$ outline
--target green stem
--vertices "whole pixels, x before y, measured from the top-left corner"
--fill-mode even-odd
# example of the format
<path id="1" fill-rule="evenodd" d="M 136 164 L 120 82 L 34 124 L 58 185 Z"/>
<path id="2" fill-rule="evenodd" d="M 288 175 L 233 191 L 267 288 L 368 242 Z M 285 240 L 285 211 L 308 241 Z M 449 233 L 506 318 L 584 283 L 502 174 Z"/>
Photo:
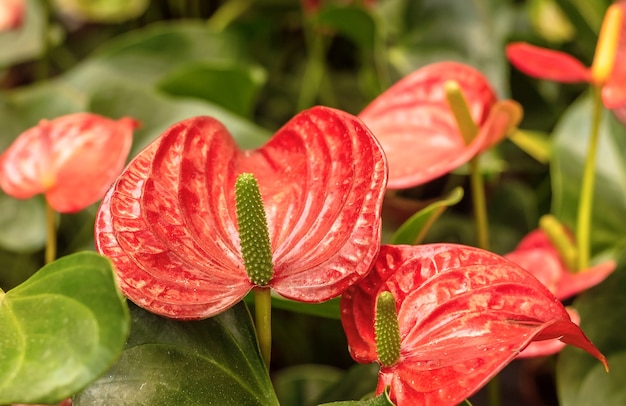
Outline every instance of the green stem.
<path id="1" fill-rule="evenodd" d="M 486 202 L 484 183 L 480 172 L 479 153 L 469 161 L 471 191 L 472 195 L 474 215 L 476 223 L 478 246 L 483 249 L 488 250 L 489 246 L 488 220 Z M 466 100 L 458 83 L 454 81 L 447 81 L 444 85 L 448 104 L 454 116 L 460 133 L 467 145 L 471 143 L 478 134 L 479 128 L 474 121 L 472 117 Z"/>
<path id="2" fill-rule="evenodd" d="M 596 159 L 599 135 L 602 118 L 603 106 L 601 98 L 601 87 L 595 85 L 592 90 L 593 92 L 593 107 L 592 124 L 589 143 L 583 173 L 576 225 L 576 236 L 578 256 L 578 262 L 577 267 L 579 271 L 587 268 L 589 264 L 590 254 L 590 242 L 591 222 L 594 188 Z"/>
<path id="3" fill-rule="evenodd" d="M 52 262 L 55 260 L 57 247 L 56 234 L 56 212 L 46 201 L 46 223 L 47 235 L 45 253 L 45 263 L 47 264 Z"/>
<path id="4" fill-rule="evenodd" d="M 250 8 L 252 4 L 251 0 L 229 0 L 222 5 L 211 17 L 208 22 L 209 27 L 210 27 L 217 32 L 220 32 L 227 28 L 232 22 Z"/>
<path id="5" fill-rule="evenodd" d="M 485 190 L 483 178 L 480 169 L 479 154 L 471 159 L 469 163 L 470 173 L 471 194 L 472 194 L 473 207 L 477 231 L 478 247 L 489 251 L 489 237 L 488 220 Z"/>
<path id="6" fill-rule="evenodd" d="M 326 47 L 324 35 L 317 30 L 315 25 L 309 24 L 306 31 L 308 54 L 304 71 L 301 83 L 301 88 L 297 103 L 297 111 L 302 111 L 314 105 L 319 94 L 324 74 L 325 66 L 324 60 Z"/>
<path id="7" fill-rule="evenodd" d="M 261 353 L 263 359 L 267 368 L 269 369 L 271 354 L 271 344 L 272 340 L 271 323 L 271 292 L 270 288 L 255 287 L 253 291 L 255 303 L 255 322 L 257 335 Z"/>

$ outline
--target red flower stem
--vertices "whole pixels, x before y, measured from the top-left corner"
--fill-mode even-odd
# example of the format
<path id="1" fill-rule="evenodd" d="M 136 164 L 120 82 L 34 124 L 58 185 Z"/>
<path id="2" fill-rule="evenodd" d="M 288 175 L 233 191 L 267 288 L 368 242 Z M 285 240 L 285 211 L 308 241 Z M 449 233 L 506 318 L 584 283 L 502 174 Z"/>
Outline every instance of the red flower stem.
<path id="1" fill-rule="evenodd" d="M 56 240 L 56 212 L 46 201 L 46 223 L 47 235 L 45 253 L 45 262 L 46 264 L 50 263 L 54 261 L 56 256 L 57 243 Z"/>
<path id="2" fill-rule="evenodd" d="M 593 103 L 592 124 L 589 143 L 584 167 L 577 215 L 576 228 L 576 236 L 578 256 L 577 270 L 582 270 L 588 268 L 590 257 L 590 243 L 591 223 L 595 177 L 595 171 L 597 150 L 599 137 L 600 127 L 602 121 L 603 105 L 601 97 L 601 86 L 595 86 L 592 88 L 593 98 Z"/>
<path id="3" fill-rule="evenodd" d="M 269 288 L 255 287 L 253 291 L 255 303 L 255 325 L 261 354 L 267 369 L 269 370 L 271 355 L 271 344 L 272 340 L 271 325 L 271 289 Z"/>

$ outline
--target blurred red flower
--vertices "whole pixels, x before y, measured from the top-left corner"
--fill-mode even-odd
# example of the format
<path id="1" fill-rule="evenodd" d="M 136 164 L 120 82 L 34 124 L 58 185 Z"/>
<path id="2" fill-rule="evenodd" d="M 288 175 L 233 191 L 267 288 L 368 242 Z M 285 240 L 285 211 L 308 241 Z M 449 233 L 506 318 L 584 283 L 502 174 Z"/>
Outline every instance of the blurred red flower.
<path id="1" fill-rule="evenodd" d="M 561 258 L 557 250 L 551 242 L 545 232 L 540 229 L 536 229 L 525 236 L 513 252 L 504 256 L 530 272 L 540 281 L 560 300 L 565 300 L 600 283 L 613 272 L 616 267 L 615 261 L 609 260 L 601 263 L 588 269 L 577 271 L 569 269 Z"/>
<path id="2" fill-rule="evenodd" d="M 538 229 L 529 233 L 519 244 L 513 252 L 505 255 L 506 258 L 514 262 L 531 273 L 541 282 L 560 300 L 564 300 L 600 283 L 617 268 L 615 261 L 610 260 L 601 263 L 589 269 L 576 272 L 569 269 L 544 231 Z M 521 353 L 519 357 L 527 357 L 545 356 L 557 353 L 566 345 L 557 339 L 538 342 L 534 342 Z M 575 324 L 580 324 L 580 317 L 574 308 L 567 307 L 567 310 Z"/>
<path id="3" fill-rule="evenodd" d="M 379 140 L 387 156 L 389 164 L 389 189 L 400 189 L 418 186 L 454 170 L 466 163 L 477 154 L 499 142 L 521 119 L 521 109 L 517 103 L 511 100 L 498 101 L 495 93 L 488 81 L 480 72 L 469 66 L 454 62 L 441 62 L 428 65 L 406 76 L 375 99 L 358 115 Z M 465 98 L 474 121 L 479 128 L 479 132 L 470 144 L 466 144 L 447 102 L 445 84 L 449 81 L 457 82 Z"/>
<path id="4" fill-rule="evenodd" d="M 626 19 L 623 15 L 626 11 L 626 0 L 621 0 L 614 3 L 606 13 L 596 49 L 596 56 L 591 67 L 587 68 L 581 61 L 566 53 L 535 46 L 522 42 L 510 43 L 506 48 L 506 53 L 509 60 L 517 69 L 530 76 L 564 83 L 585 82 L 602 87 L 602 100 L 607 109 L 612 109 L 621 121 L 626 122 Z"/>
<path id="5" fill-rule="evenodd" d="M 114 261 L 121 289 L 132 301 L 152 312 L 172 318 L 199 319 L 216 315 L 237 303 L 254 287 L 245 270 L 240 249 L 235 203 L 234 186 L 240 173 L 252 173 L 258 182 L 267 218 L 273 256 L 274 274 L 268 286 L 287 298 L 305 302 L 321 302 L 339 295 L 368 272 L 379 250 L 381 229 L 380 213 L 387 176 L 387 167 L 382 149 L 366 127 L 355 117 L 341 111 L 323 107 L 315 107 L 299 114 L 280 129 L 268 143 L 256 150 L 240 150 L 229 133 L 217 120 L 207 117 L 197 117 L 175 124 L 134 159 L 107 194 L 96 218 L 96 248 Z"/>
<path id="6" fill-rule="evenodd" d="M 26 4 L 25 0 L 0 0 L 0 32 L 12 30 L 20 27 L 23 21 L 25 12 Z"/>
<path id="7" fill-rule="evenodd" d="M 359 363 L 379 362 L 374 324 L 376 301 L 381 292 L 391 292 L 395 298 L 400 337 L 400 358 L 392 365 L 381 365 L 377 390 L 378 395 L 389 387 L 391 399 L 398 405 L 449 405 L 459 403 L 476 392 L 533 341 L 556 338 L 585 350 L 597 358 L 607 367 L 606 359 L 571 320 L 565 309 L 549 290 L 530 274 L 513 263 L 495 254 L 475 248 L 451 244 L 433 244 L 417 246 L 382 246 L 377 262 L 368 276 L 345 292 L 341 301 L 341 317 L 352 357 Z"/>
<path id="8" fill-rule="evenodd" d="M 49 120 L 42 120 L 38 125 L 23 132 L 0 157 L 0 187 L 9 195 L 19 199 L 26 199 L 38 194 L 44 194 L 49 205 L 58 212 L 70 213 L 81 210 L 101 199 L 112 183 L 122 170 L 131 147 L 133 130 L 138 125 L 135 120 L 128 118 L 113 120 L 92 113 L 76 113 Z"/>

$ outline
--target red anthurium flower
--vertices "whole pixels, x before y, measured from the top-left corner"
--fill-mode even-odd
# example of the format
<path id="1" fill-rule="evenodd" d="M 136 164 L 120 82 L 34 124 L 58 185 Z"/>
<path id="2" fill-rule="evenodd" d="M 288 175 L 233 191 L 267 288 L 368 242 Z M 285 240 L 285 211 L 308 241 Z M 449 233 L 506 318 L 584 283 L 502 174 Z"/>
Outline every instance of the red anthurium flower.
<path id="1" fill-rule="evenodd" d="M 26 5 L 25 0 L 0 0 L 0 32 L 12 30 L 21 26 L 24 17 Z"/>
<path id="2" fill-rule="evenodd" d="M 235 181 L 241 173 L 252 173 L 258 181 L 268 225 L 273 257 L 274 274 L 267 285 L 286 298 L 307 302 L 320 302 L 337 296 L 367 273 L 378 252 L 381 229 L 380 213 L 387 175 L 386 163 L 382 149 L 366 127 L 355 117 L 341 111 L 317 106 L 299 114 L 278 131 L 268 143 L 258 150 L 239 150 L 229 132 L 216 120 L 208 117 L 197 117 L 175 124 L 134 159 L 105 197 L 96 219 L 96 244 L 99 251 L 112 259 L 116 266 L 121 290 L 134 302 L 152 312 L 172 318 L 197 319 L 213 316 L 234 305 L 255 286 L 249 279 L 242 261 L 235 208 Z"/>
<path id="3" fill-rule="evenodd" d="M 388 189 L 402 189 L 420 185 L 460 167 L 481 151 L 499 142 L 521 118 L 521 108 L 513 101 L 497 101 L 495 93 L 485 77 L 472 67 L 457 62 L 441 62 L 428 65 L 403 78 L 369 104 L 359 115 L 381 143 L 389 161 L 389 176 Z M 450 80 L 458 83 L 468 104 L 473 119 L 480 129 L 479 133 L 469 145 L 464 140 L 446 100 L 445 85 Z"/>
<path id="4" fill-rule="evenodd" d="M 0 157 L 0 186 L 7 194 L 20 199 L 24 199 L 43 193 L 49 205 L 58 212 L 72 213 L 81 210 L 101 199 L 112 183 L 122 170 L 132 144 L 132 133 L 137 124 L 134 119 L 124 118 L 116 121 L 92 113 L 76 113 L 49 120 L 43 120 L 36 126 L 22 133 Z"/>
<path id="5" fill-rule="evenodd" d="M 602 96 L 605 106 L 610 109 L 615 109 L 618 116 L 626 112 L 626 19 L 624 15 L 626 11 L 626 0 L 619 0 L 609 7 L 604 19 L 596 50 L 596 54 L 592 67 L 588 68 L 575 58 L 563 52 L 542 48 L 521 42 L 513 43 L 507 46 L 506 51 L 507 57 L 514 66 L 523 72 L 533 77 L 567 83 L 574 82 L 587 82 L 602 87 Z"/>
<path id="6" fill-rule="evenodd" d="M 385 292 L 390 292 L 395 299 L 400 340 L 399 355 L 391 365 L 381 365 L 377 394 L 389 387 L 391 399 L 398 405 L 444 405 L 457 404 L 474 393 L 533 341 L 555 338 L 584 349 L 607 365 L 605 358 L 570 319 L 562 305 L 536 278 L 513 263 L 495 254 L 475 248 L 451 244 L 433 244 L 417 246 L 382 246 L 377 262 L 368 276 L 343 294 L 341 304 L 341 317 L 352 357 L 360 363 L 381 362 L 374 322 L 377 311 L 377 300 Z"/>
<path id="7" fill-rule="evenodd" d="M 603 262 L 588 269 L 576 272 L 567 268 L 564 262 L 544 231 L 537 229 L 525 236 L 513 252 L 504 256 L 530 272 L 540 281 L 560 300 L 565 300 L 598 284 L 614 271 L 616 263 L 611 260 Z"/>
<path id="8" fill-rule="evenodd" d="M 514 251 L 506 255 L 506 258 L 511 260 L 530 272 L 541 282 L 560 300 L 564 300 L 602 282 L 616 267 L 616 263 L 612 261 L 607 261 L 589 269 L 576 272 L 569 269 L 544 231 L 537 229 L 528 234 L 520 243 Z M 520 358 L 525 358 L 550 355 L 558 352 L 566 345 L 558 340 L 547 340 L 549 341 L 533 342 L 520 354 Z M 566 308 L 571 318 L 576 324 L 580 324 L 580 317 L 574 308 Z"/>

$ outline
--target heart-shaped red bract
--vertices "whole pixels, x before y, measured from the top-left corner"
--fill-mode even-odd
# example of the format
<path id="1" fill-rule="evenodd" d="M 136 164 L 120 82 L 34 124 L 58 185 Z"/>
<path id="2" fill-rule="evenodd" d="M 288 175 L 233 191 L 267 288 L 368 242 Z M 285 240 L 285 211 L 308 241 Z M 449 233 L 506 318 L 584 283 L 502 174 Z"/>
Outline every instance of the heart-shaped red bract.
<path id="1" fill-rule="evenodd" d="M 425 66 L 403 78 L 369 104 L 359 115 L 381 143 L 389 161 L 389 176 L 388 189 L 400 189 L 418 186 L 445 174 L 463 165 L 479 152 L 498 142 L 521 117 L 521 110 L 516 103 L 508 100 L 498 105 L 495 93 L 486 78 L 478 71 L 470 66 L 455 62 L 440 62 Z M 461 89 L 469 107 L 473 120 L 480 128 L 480 132 L 470 144 L 466 144 L 447 102 L 445 88 L 446 81 L 455 81 Z"/>
<path id="2" fill-rule="evenodd" d="M 101 199 L 112 183 L 122 170 L 131 147 L 133 130 L 138 124 L 135 120 L 128 118 L 113 120 L 92 113 L 76 113 L 49 120 L 43 120 L 36 126 L 22 133 L 0 157 L 0 185 L 5 193 L 17 198 L 24 199 L 43 193 L 49 205 L 58 212 L 71 213 L 81 210 Z"/>
<path id="3" fill-rule="evenodd" d="M 386 387 L 390 387 L 390 398 L 398 405 L 448 405 L 458 403 L 474 393 L 524 349 L 531 341 L 556 338 L 584 349 L 606 364 L 605 358 L 570 319 L 563 306 L 536 278 L 513 263 L 495 254 L 475 248 L 451 244 L 433 244 L 418 246 L 382 246 L 377 262 L 368 276 L 344 293 L 341 302 L 341 317 L 352 357 L 360 363 L 378 362 L 374 331 L 375 303 L 380 292 L 389 291 L 395 296 L 401 339 L 400 359 L 393 366 L 381 366 L 377 391 L 381 393 Z"/>
<path id="4" fill-rule="evenodd" d="M 266 213 L 273 254 L 274 274 L 268 285 L 278 293 L 296 301 L 320 302 L 337 296 L 369 271 L 380 246 L 381 220 L 380 214 L 387 176 L 386 163 L 382 149 L 366 127 L 355 117 L 341 111 L 323 107 L 315 107 L 299 114 L 281 128 L 267 144 L 256 150 L 240 150 L 229 133 L 217 120 L 207 117 L 190 118 L 171 127 L 132 161 L 105 197 L 96 219 L 96 243 L 99 251 L 113 260 L 122 291 L 134 302 L 152 312 L 172 318 L 199 319 L 216 315 L 238 302 L 253 286 L 245 271 L 240 251 L 235 205 L 234 187 L 238 175 L 245 172 L 253 174 L 258 181 Z"/>

